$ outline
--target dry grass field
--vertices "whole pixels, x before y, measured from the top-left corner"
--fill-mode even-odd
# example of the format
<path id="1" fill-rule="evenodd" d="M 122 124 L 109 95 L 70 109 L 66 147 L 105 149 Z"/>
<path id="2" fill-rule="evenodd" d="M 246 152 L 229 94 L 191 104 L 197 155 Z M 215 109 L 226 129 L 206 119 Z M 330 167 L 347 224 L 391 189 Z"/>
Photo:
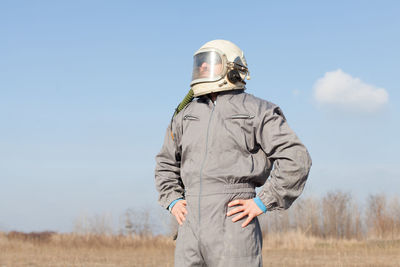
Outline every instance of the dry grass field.
<path id="1" fill-rule="evenodd" d="M 321 198 L 304 198 L 297 201 L 289 210 L 282 212 L 271 212 L 259 217 L 264 236 L 263 255 L 264 266 L 400 266 L 400 202 L 398 197 L 389 198 L 384 195 L 370 195 L 366 202 L 366 208 L 361 209 L 349 193 L 334 191 Z M 175 243 L 171 237 L 155 234 L 153 222 L 172 220 L 170 233 L 174 233 L 176 222 L 170 215 L 162 220 L 151 217 L 151 213 L 147 210 L 143 211 L 127 210 L 123 217 L 123 226 L 117 231 L 119 235 L 115 234 L 107 218 L 99 216 L 78 221 L 74 233 L 64 234 L 50 232 L 32 233 L 10 232 L 0 232 L 0 267 L 21 266 L 150 266 L 173 266 L 173 260 Z"/>
<path id="2" fill-rule="evenodd" d="M 61 234 L 53 233 L 27 234 L 13 232 L 9 233 L 0 233 L 0 267 L 11 266 L 173 266 L 173 260 L 174 242 L 171 238 L 162 236 L 156 237 L 132 237 L 126 236 L 92 235 Z M 313 237 L 308 237 L 300 232 L 289 232 L 282 234 L 268 235 L 264 240 L 263 256 L 264 266 L 400 266 L 400 240 L 366 240 L 362 241 L 352 240 L 324 239 Z"/>

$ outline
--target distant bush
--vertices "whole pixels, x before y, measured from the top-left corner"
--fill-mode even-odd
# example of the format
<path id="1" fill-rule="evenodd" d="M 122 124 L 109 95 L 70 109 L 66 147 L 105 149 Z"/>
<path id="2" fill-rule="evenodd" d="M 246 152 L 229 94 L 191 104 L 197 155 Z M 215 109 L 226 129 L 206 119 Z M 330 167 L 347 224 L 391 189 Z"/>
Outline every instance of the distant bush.
<path id="1" fill-rule="evenodd" d="M 33 232 L 27 233 L 15 231 L 12 231 L 8 233 L 7 232 L 6 236 L 8 240 L 12 240 L 29 241 L 36 243 L 46 243 L 50 241 L 52 237 L 56 232 L 49 231 L 37 232 Z"/>

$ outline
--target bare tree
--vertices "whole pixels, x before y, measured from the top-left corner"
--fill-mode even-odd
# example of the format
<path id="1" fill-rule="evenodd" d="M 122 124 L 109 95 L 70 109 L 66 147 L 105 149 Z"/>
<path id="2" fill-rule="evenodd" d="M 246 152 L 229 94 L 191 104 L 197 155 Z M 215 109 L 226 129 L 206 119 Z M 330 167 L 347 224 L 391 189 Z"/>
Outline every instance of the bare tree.
<path id="1" fill-rule="evenodd" d="M 154 221 L 152 219 L 148 210 L 142 209 L 143 210 L 128 209 L 124 214 L 123 218 L 124 222 L 124 227 L 121 232 L 128 235 L 145 236 L 152 236 L 154 231 L 155 225 Z"/>
<path id="2" fill-rule="evenodd" d="M 304 199 L 300 199 L 295 203 L 290 211 L 292 214 L 292 220 L 293 228 L 302 232 L 308 235 L 319 236 L 321 235 L 321 228 L 320 217 L 321 219 L 320 209 L 321 209 L 319 200 L 313 197 L 309 197 Z"/>
<path id="3" fill-rule="evenodd" d="M 387 200 L 385 195 L 381 194 L 375 195 L 369 195 L 367 202 L 366 221 L 368 225 L 368 232 L 370 236 L 374 236 L 376 237 L 383 238 L 387 235 L 388 225 L 387 204 Z"/>
<path id="4" fill-rule="evenodd" d="M 323 234 L 325 237 L 344 238 L 350 238 L 354 236 L 353 229 L 352 224 L 353 226 L 352 207 L 353 205 L 353 211 L 355 207 L 352 203 L 352 197 L 350 193 L 345 193 L 341 191 L 334 191 L 332 192 L 328 192 L 326 196 L 322 200 L 322 209 L 323 221 L 322 226 L 323 230 Z"/>
<path id="5" fill-rule="evenodd" d="M 368 234 L 370 237 L 395 239 L 399 237 L 400 233 L 400 205 L 399 201 L 397 197 L 392 198 L 390 202 L 387 199 L 386 195 L 382 194 L 375 195 L 370 195 L 368 198 L 368 206 L 366 214 L 366 219 L 368 230 Z"/>
<path id="6" fill-rule="evenodd" d="M 105 235 L 109 235 L 113 234 L 112 220 L 112 216 L 109 214 L 103 214 L 101 215 L 97 214 L 90 217 L 89 217 L 85 215 L 79 217 L 75 222 L 74 228 L 74 232 L 81 234 L 88 234 Z"/>

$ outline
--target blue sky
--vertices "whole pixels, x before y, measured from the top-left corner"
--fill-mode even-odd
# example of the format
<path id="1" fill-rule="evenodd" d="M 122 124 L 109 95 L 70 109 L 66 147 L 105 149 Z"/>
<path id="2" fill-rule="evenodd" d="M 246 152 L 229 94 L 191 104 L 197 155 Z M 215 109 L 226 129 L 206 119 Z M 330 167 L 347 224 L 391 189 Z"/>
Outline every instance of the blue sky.
<path id="1" fill-rule="evenodd" d="M 215 39 L 231 40 L 243 49 L 253 78 L 248 82 L 247 92 L 276 103 L 281 107 L 291 126 L 308 148 L 314 161 L 305 194 L 322 195 L 330 190 L 338 189 L 346 191 L 361 199 L 371 193 L 398 194 L 400 186 L 399 155 L 399 126 L 400 20 L 398 16 L 400 5 L 398 1 L 204 1 L 200 2 L 174 1 L 0 1 L 0 230 L 41 230 L 72 231 L 74 220 L 83 214 L 110 214 L 117 218 L 128 208 L 146 207 L 158 213 L 157 194 L 154 188 L 154 158 L 162 144 L 164 132 L 174 108 L 189 89 L 193 53 L 207 41 Z"/>

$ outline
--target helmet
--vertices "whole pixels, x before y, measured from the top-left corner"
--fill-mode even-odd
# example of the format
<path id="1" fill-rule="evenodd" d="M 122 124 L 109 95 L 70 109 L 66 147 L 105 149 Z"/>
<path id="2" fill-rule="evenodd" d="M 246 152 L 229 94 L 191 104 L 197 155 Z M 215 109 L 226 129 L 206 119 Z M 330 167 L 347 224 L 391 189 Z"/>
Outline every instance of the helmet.
<path id="1" fill-rule="evenodd" d="M 245 89 L 245 79 L 250 79 L 247 63 L 242 50 L 230 41 L 224 40 L 213 40 L 203 45 L 194 55 L 194 62 L 193 67 L 192 80 L 190 85 L 194 93 L 195 97 L 210 93 L 236 89 Z"/>

